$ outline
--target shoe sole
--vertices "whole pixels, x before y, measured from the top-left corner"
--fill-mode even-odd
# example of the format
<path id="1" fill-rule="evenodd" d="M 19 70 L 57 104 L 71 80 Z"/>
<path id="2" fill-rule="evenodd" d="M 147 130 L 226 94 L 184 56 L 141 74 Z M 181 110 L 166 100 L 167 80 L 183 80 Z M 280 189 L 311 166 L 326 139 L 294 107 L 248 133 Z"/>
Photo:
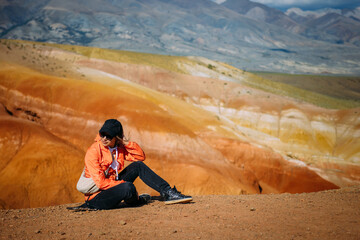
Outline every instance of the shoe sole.
<path id="1" fill-rule="evenodd" d="M 71 210 L 75 212 L 79 212 L 90 211 L 98 211 L 99 209 L 92 208 L 80 207 L 69 207 L 66 209 Z"/>
<path id="2" fill-rule="evenodd" d="M 182 199 L 173 200 L 169 201 L 165 201 L 165 203 L 166 205 L 180 203 L 187 203 L 192 201 L 194 199 L 190 198 L 184 198 Z"/>

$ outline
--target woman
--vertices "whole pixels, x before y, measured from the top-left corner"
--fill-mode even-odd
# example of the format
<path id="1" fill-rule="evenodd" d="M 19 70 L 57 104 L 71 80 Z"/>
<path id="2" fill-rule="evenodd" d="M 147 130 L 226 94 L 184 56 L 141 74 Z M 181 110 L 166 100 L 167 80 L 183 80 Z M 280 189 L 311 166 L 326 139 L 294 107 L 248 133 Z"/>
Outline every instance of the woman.
<path id="1" fill-rule="evenodd" d="M 101 128 L 97 137 L 86 153 L 84 174 L 86 178 L 91 178 L 98 190 L 97 192 L 85 194 L 86 203 L 81 206 L 96 209 L 109 209 L 116 208 L 123 200 L 128 204 L 135 205 L 147 203 L 150 199 L 150 195 L 145 194 L 139 196 L 133 183 L 137 177 L 150 187 L 159 192 L 164 199 L 166 204 L 190 202 L 192 200 L 192 196 L 186 196 L 177 191 L 175 187 L 171 188 L 169 184 L 155 173 L 146 165 L 142 162 L 145 160 L 145 154 L 137 143 L 134 142 L 124 143 L 123 129 L 121 123 L 115 119 L 108 119 Z M 124 168 L 124 160 L 131 161 L 131 164 Z"/>

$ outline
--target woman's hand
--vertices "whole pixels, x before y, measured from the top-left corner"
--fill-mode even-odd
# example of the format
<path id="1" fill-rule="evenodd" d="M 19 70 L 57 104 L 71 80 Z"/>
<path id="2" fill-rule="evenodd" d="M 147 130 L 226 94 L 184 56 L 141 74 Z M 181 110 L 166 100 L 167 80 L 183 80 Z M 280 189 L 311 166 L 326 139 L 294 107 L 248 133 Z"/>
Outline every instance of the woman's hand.
<path id="1" fill-rule="evenodd" d="M 128 140 L 124 139 L 118 139 L 119 142 L 119 146 L 122 147 L 123 146 L 124 147 L 130 142 Z"/>

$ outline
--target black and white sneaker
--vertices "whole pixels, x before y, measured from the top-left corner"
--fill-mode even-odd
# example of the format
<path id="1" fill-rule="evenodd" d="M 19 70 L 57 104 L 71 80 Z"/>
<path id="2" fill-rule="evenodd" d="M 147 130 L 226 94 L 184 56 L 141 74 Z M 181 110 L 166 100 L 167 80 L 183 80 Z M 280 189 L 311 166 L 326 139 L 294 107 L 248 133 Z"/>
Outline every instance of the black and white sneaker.
<path id="1" fill-rule="evenodd" d="M 148 194 L 142 194 L 138 196 L 136 195 L 135 195 L 130 199 L 125 200 L 124 202 L 128 205 L 132 207 L 136 207 L 141 206 L 146 204 L 151 200 L 151 196 Z"/>
<path id="2" fill-rule="evenodd" d="M 178 191 L 174 185 L 174 188 L 170 188 L 170 189 L 163 193 L 162 194 L 162 195 L 165 199 L 165 204 L 186 203 L 187 203 L 193 200 L 191 196 L 188 196 L 181 194 L 182 193 Z"/>
<path id="3" fill-rule="evenodd" d="M 151 196 L 148 194 L 144 193 L 144 194 L 139 195 L 139 203 L 142 205 L 144 205 L 150 202 L 151 200 Z"/>
<path id="4" fill-rule="evenodd" d="M 89 211 L 96 211 L 101 210 L 90 206 L 86 203 L 83 204 L 79 206 L 73 207 L 67 207 L 68 210 L 73 210 L 74 212 Z"/>

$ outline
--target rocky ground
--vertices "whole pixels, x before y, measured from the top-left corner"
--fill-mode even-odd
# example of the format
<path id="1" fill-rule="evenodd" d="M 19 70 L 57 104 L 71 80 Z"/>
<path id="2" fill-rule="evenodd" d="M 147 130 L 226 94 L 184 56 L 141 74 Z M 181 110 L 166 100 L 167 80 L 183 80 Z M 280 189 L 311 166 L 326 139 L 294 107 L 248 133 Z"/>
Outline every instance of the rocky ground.
<path id="1" fill-rule="evenodd" d="M 193 203 L 185 204 L 166 205 L 160 201 L 154 200 L 147 205 L 134 208 L 123 207 L 115 210 L 89 211 L 70 211 L 67 207 L 80 205 L 76 204 L 63 205 L 41 208 L 6 210 L 0 210 L 0 239 L 7 239 L 360 239 L 360 186 L 313 193 L 224 196 L 195 196 Z"/>

